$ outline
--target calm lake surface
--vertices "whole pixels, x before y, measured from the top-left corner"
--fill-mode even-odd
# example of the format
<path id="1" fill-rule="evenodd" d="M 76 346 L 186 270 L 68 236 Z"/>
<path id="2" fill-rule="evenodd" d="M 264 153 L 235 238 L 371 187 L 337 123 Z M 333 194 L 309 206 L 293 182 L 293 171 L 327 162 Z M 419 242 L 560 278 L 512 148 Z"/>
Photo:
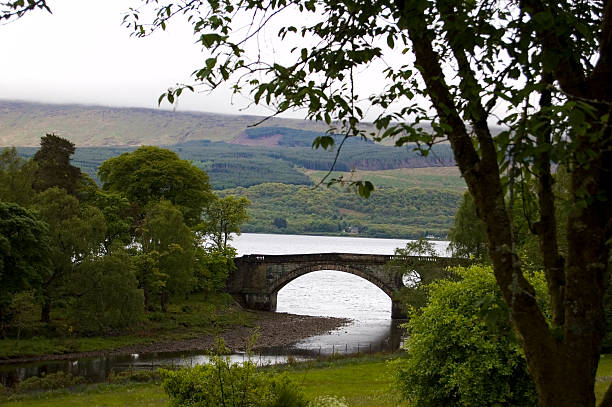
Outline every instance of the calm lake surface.
<path id="1" fill-rule="evenodd" d="M 315 357 L 321 354 L 342 353 L 373 352 L 383 349 L 396 349 L 400 345 L 403 333 L 397 321 L 391 321 L 391 300 L 383 291 L 366 280 L 348 273 L 331 270 L 321 270 L 299 277 L 281 289 L 277 297 L 277 311 L 303 315 L 343 317 L 352 320 L 349 324 L 327 334 L 308 338 L 289 348 L 265 349 L 257 352 L 255 362 L 263 364 L 286 362 L 287 355 L 292 355 L 298 359 Z M 367 254 L 393 254 L 396 248 L 405 246 L 408 240 L 294 235 L 256 234 L 246 233 L 235 237 L 231 244 L 236 248 L 239 256 L 250 254 L 362 253 Z M 183 353 L 161 353 L 82 359 L 71 361 L 51 361 L 0 366 L 0 382 L 19 380 L 45 372 L 62 370 L 102 381 L 112 370 L 118 371 L 130 369 L 155 368 L 166 365 L 181 365 L 188 366 L 206 362 L 209 358 L 201 352 Z M 439 256 L 447 256 L 448 241 L 433 241 Z M 245 359 L 245 354 L 234 354 L 231 360 L 240 361 Z"/>

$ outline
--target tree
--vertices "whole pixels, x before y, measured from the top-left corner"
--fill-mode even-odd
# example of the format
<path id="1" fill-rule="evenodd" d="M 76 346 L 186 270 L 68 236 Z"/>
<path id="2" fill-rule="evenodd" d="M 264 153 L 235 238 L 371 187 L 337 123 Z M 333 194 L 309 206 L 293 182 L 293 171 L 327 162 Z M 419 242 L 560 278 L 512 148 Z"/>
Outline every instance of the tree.
<path id="1" fill-rule="evenodd" d="M 41 138 L 41 147 L 34 155 L 33 160 L 37 165 L 33 187 L 36 191 L 40 192 L 52 187 L 62 188 L 72 195 L 76 194 L 76 187 L 81 175 L 80 169 L 70 164 L 70 156 L 74 154 L 75 148 L 74 144 L 69 141 L 54 134 L 48 134 Z"/>
<path id="2" fill-rule="evenodd" d="M 14 203 L 7 203 L 0 201 L 0 332 L 4 331 L 4 326 L 8 321 L 8 307 L 13 300 L 15 295 L 26 290 L 39 290 L 44 280 L 48 279 L 50 269 L 49 254 L 48 225 L 42 221 L 32 212 Z"/>
<path id="3" fill-rule="evenodd" d="M 540 406 L 594 406 L 593 385 L 604 333 L 603 295 L 608 285 L 612 210 L 612 138 L 611 133 L 612 77 L 612 2 L 579 0 L 498 2 L 484 0 L 461 2 L 446 0 L 377 0 L 373 2 L 325 0 L 286 0 L 266 2 L 219 1 L 145 2 L 156 10 L 152 26 L 139 17 L 143 7 L 126 15 L 126 21 L 141 37 L 156 29 L 165 29 L 172 19 L 184 17 L 193 24 L 195 37 L 209 52 L 204 65 L 194 71 L 195 85 L 214 87 L 231 80 L 235 91 L 252 91 L 253 102 L 273 105 L 278 112 L 304 107 L 309 118 L 326 121 L 348 137 L 369 135 L 358 127 L 367 112 L 377 110 L 375 140 L 394 137 L 398 146 L 412 141 L 426 152 L 431 145 L 447 140 L 486 228 L 489 253 L 497 281 L 521 341 L 531 375 L 535 381 Z M 518 258 L 507 199 L 527 173 L 533 173 L 537 181 L 538 218 L 533 227 L 538 239 L 551 302 L 552 322 L 549 326 L 538 306 Z M 572 204 L 566 230 L 567 255 L 562 257 L 558 245 L 551 164 L 563 163 L 571 175 L 569 199 Z M 290 19 L 281 20 L 282 29 L 275 29 L 283 43 L 301 43 L 289 54 L 265 53 L 258 46 L 263 27 L 274 23 L 291 8 L 303 14 L 300 26 L 293 26 Z M 256 15 L 247 34 L 233 31 L 236 17 Z M 185 89 L 195 90 L 190 84 L 169 89 L 161 98 L 173 102 Z M 359 80 L 360 72 L 373 70 L 382 65 L 377 81 Z M 333 137 L 325 136 L 315 140 L 314 146 L 333 147 Z M 362 180 L 352 184 L 365 196 L 373 186 Z M 497 135 L 491 125 L 497 120 L 504 129 Z M 381 86 L 375 90 L 363 86 L 374 83 Z"/>
<path id="4" fill-rule="evenodd" d="M 180 209 L 188 226 L 194 226 L 200 222 L 203 209 L 212 198 L 212 194 L 207 173 L 185 160 L 181 160 L 176 153 L 169 150 L 150 146 L 143 146 L 130 153 L 124 153 L 117 157 L 112 158 L 102 163 L 98 170 L 99 177 L 103 184 L 101 188 L 105 191 L 122 193 L 131 202 L 139 206 L 141 213 L 149 203 L 155 203 L 161 200 L 167 200 Z"/>
<path id="5" fill-rule="evenodd" d="M 53 186 L 39 194 L 34 205 L 41 217 L 49 226 L 48 232 L 50 248 L 48 257 L 51 263 L 50 272 L 43 281 L 41 289 L 43 302 L 41 317 L 42 322 L 50 322 L 50 314 L 53 303 L 70 294 L 67 283 L 74 273 L 77 267 L 87 256 L 99 254 L 106 232 L 106 227 L 103 214 L 97 208 L 85 205 L 81 206 L 78 200 L 64 190 Z"/>
<path id="6" fill-rule="evenodd" d="M 488 262 L 486 229 L 485 225 L 476 213 L 476 207 L 470 193 L 466 191 L 459 209 L 455 215 L 455 222 L 448 234 L 448 238 L 450 242 L 449 249 L 455 257 L 473 257 L 476 261 Z"/>
<path id="7" fill-rule="evenodd" d="M 16 336 L 17 343 L 19 342 L 22 332 L 28 330 L 35 330 L 39 319 L 40 313 L 35 292 L 33 290 L 17 292 L 13 297 L 9 306 L 11 316 L 10 325 L 17 331 Z"/>
<path id="8" fill-rule="evenodd" d="M 149 207 L 147 211 L 141 229 L 139 239 L 143 252 L 150 255 L 140 260 L 141 275 L 146 276 L 147 280 L 145 284 L 141 281 L 145 290 L 149 287 L 153 288 L 160 293 L 160 303 L 162 310 L 165 312 L 169 294 L 187 294 L 194 286 L 193 271 L 195 236 L 191 230 L 185 225 L 182 213 L 168 201 L 162 201 Z M 149 298 L 150 294 L 144 294 Z"/>
<path id="9" fill-rule="evenodd" d="M 209 249 L 199 246 L 195 247 L 194 276 L 197 282 L 196 290 L 202 292 L 206 295 L 226 290 L 227 278 L 229 274 L 235 267 L 233 260 L 237 252 L 229 246 L 224 253 L 215 249 Z"/>
<path id="10" fill-rule="evenodd" d="M 123 248 L 116 245 L 107 253 L 103 256 L 87 258 L 78 266 L 72 282 L 75 298 L 71 306 L 70 314 L 75 326 L 80 332 L 85 334 L 102 333 L 131 326 L 141 321 L 144 315 L 144 299 L 142 289 L 137 289 L 138 283 L 136 276 L 133 260 Z"/>
<path id="11" fill-rule="evenodd" d="M 26 206 L 31 203 L 35 194 L 32 187 L 36 165 L 32 160 L 26 160 L 18 156 L 16 148 L 4 148 L 0 154 L 0 200 L 8 202 L 14 202 Z"/>
<path id="12" fill-rule="evenodd" d="M 240 225 L 249 220 L 247 209 L 251 202 L 245 197 L 237 198 L 231 195 L 222 198 L 216 197 L 209 204 L 206 209 L 202 230 L 205 234 L 209 235 L 216 249 L 221 252 L 225 252 L 228 247 L 228 241 L 232 239 L 231 234 L 235 234 L 240 235 Z"/>

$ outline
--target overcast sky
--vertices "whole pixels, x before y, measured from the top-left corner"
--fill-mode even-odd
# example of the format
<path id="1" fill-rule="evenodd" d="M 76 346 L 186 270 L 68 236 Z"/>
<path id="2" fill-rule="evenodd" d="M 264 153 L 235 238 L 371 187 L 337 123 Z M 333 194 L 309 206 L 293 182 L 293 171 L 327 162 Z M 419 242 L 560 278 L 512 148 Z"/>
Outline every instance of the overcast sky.
<path id="1" fill-rule="evenodd" d="M 53 14 L 37 10 L 16 21 L 0 26 L 0 98 L 59 103 L 76 103 L 157 108 L 158 96 L 175 83 L 188 81 L 191 73 L 197 66 L 202 66 L 206 57 L 194 43 L 190 25 L 173 24 L 167 32 L 157 33 L 147 39 L 130 37 L 130 31 L 121 25 L 123 13 L 131 6 L 139 3 L 133 0 L 51 0 L 50 4 Z M 193 110 L 226 113 L 237 113 L 248 104 L 248 99 L 238 96 L 233 98 L 229 90 L 219 90 L 212 94 L 184 94 L 179 101 L 178 110 Z M 266 114 L 270 111 L 257 106 L 245 112 L 251 114 Z M 172 108 L 166 103 L 163 108 Z"/>

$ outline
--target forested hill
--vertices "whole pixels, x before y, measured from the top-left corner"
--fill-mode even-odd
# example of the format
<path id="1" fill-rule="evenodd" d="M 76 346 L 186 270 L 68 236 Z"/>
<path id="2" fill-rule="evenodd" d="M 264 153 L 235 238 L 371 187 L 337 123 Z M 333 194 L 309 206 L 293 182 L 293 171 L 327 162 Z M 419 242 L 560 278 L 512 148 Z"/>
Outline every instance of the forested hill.
<path id="1" fill-rule="evenodd" d="M 268 182 L 275 182 L 298 185 L 312 185 L 311 179 L 304 174 L 303 170 L 317 170 L 326 171 L 331 168 L 335 153 L 319 149 L 315 150 L 310 147 L 297 147 L 275 146 L 266 147 L 239 145 L 220 142 L 203 141 L 188 142 L 167 146 L 171 150 L 176 151 L 182 159 L 187 159 L 206 171 L 210 177 L 213 188 L 222 189 L 241 186 L 246 187 Z M 449 145 L 443 144 L 434 146 L 428 157 L 423 157 L 410 146 L 400 147 L 389 147 L 356 140 L 345 145 L 342 150 L 335 167 L 337 171 L 364 170 L 384 170 L 400 168 L 442 167 L 455 165 Z M 134 150 L 134 147 L 84 147 L 76 149 L 72 162 L 93 178 L 97 180 L 97 167 L 107 159 Z M 22 156 L 31 157 L 38 149 L 34 147 L 22 147 L 17 150 Z"/>

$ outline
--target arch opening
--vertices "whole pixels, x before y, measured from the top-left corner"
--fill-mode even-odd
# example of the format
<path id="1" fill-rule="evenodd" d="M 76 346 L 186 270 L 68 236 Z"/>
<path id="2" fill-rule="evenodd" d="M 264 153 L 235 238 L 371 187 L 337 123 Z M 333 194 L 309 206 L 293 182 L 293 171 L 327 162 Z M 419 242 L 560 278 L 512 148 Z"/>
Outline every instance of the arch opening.
<path id="1" fill-rule="evenodd" d="M 364 321 L 369 320 L 382 320 L 391 318 L 392 301 L 389 295 L 374 283 L 354 273 L 330 268 L 311 271 L 304 273 L 282 285 L 277 291 L 276 302 L 276 308 L 278 312 L 285 312 L 306 315 L 341 317 Z"/>

